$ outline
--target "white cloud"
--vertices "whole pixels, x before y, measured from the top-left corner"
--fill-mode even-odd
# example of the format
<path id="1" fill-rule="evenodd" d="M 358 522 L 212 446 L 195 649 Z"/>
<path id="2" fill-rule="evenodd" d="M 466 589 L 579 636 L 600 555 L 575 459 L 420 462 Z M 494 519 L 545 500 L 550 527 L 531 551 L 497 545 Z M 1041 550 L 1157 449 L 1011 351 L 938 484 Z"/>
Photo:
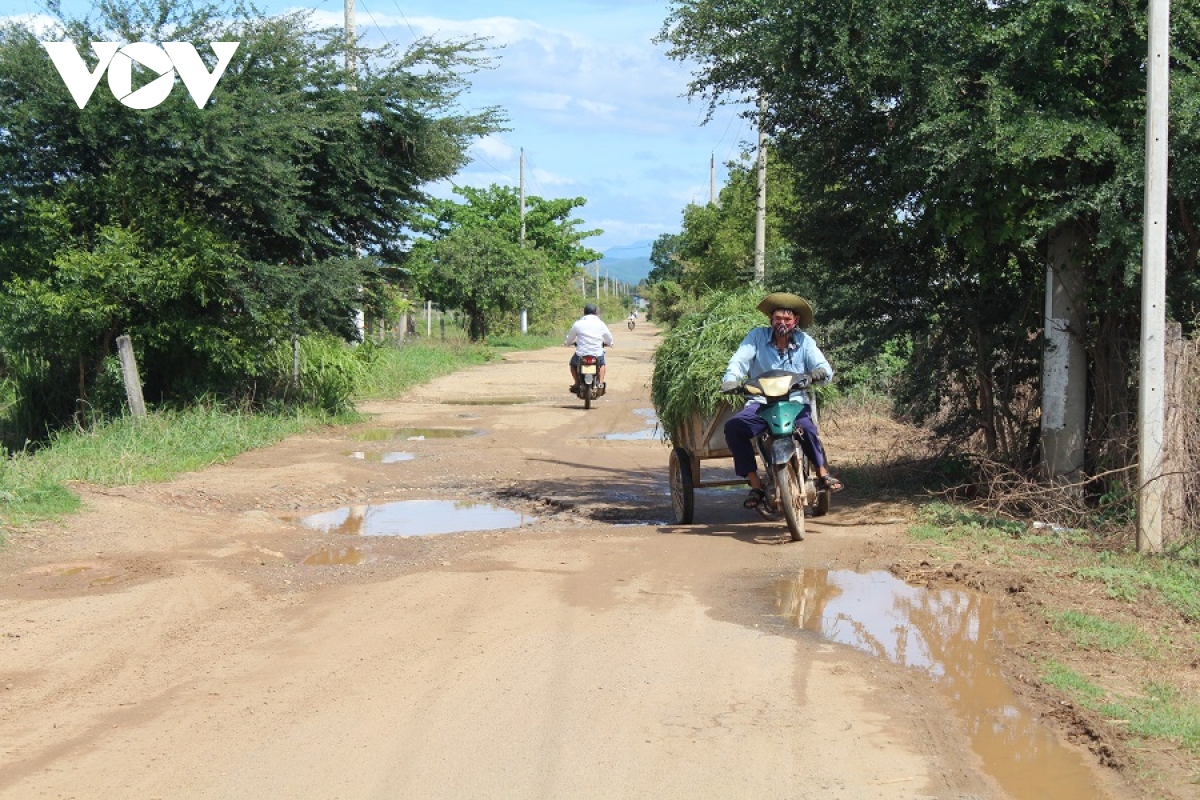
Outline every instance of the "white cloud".
<path id="1" fill-rule="evenodd" d="M 516 95 L 517 101 L 527 107 L 540 110 L 562 111 L 571 103 L 571 95 L 542 92 L 526 92 Z"/>
<path id="2" fill-rule="evenodd" d="M 476 141 L 472 146 L 472 151 L 492 162 L 512 162 L 517 154 L 517 150 L 503 140 L 499 135 L 491 134 Z"/>
<path id="3" fill-rule="evenodd" d="M 579 105 L 589 112 L 598 116 L 610 116 L 619 109 L 615 105 L 587 100 L 580 100 Z"/>
<path id="4" fill-rule="evenodd" d="M 563 176 L 542 168 L 536 168 L 532 170 L 532 179 L 537 185 L 546 186 L 569 186 L 578 183 L 574 178 Z"/>
<path id="5" fill-rule="evenodd" d="M 58 35 L 61 30 L 54 19 L 44 14 L 36 13 L 28 13 L 9 16 L 0 16 L 0 26 L 11 24 L 23 27 L 31 31 L 38 37 L 49 35 Z"/>

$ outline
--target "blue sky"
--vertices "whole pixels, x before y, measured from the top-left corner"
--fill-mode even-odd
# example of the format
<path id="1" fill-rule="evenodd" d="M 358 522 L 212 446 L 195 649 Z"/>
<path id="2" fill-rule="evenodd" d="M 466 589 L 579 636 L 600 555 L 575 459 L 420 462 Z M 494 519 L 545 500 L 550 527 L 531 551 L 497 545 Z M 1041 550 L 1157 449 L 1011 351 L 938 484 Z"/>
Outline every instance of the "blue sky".
<path id="1" fill-rule="evenodd" d="M 489 36 L 497 67 L 471 76 L 472 89 L 461 99 L 465 107 L 498 106 L 506 110 L 511 130 L 479 142 L 472 150 L 473 160 L 453 181 L 459 185 L 518 185 L 520 150 L 525 149 L 527 194 L 551 198 L 583 196 L 588 202 L 578 212 L 586 228 L 602 228 L 605 232 L 586 243 L 615 257 L 636 254 L 631 246 L 677 230 L 684 205 L 709 199 L 709 158 L 715 155 L 717 190 L 725 179 L 724 162 L 735 160 L 754 132 L 733 108 L 723 109 L 704 126 L 705 104 L 684 97 L 691 67 L 668 60 L 663 46 L 651 43 L 669 11 L 665 0 L 355 0 L 357 32 L 370 44 L 386 40 L 403 45 L 420 35 L 450 38 Z M 317 0 L 309 3 L 257 0 L 267 14 L 297 8 L 312 8 L 319 24 L 342 25 L 344 0 Z M 40 12 L 39 0 L 4 0 L 6 14 L 28 14 Z M 69 11 L 87 10 L 88 0 L 63 0 Z M 448 196 L 450 186 L 439 186 L 433 193 Z"/>

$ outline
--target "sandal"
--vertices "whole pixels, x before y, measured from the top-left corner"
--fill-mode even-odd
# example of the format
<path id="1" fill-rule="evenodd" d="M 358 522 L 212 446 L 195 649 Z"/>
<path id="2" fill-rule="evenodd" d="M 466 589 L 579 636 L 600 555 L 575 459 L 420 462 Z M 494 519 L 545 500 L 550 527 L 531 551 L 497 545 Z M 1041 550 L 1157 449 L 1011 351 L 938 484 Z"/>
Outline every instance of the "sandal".
<path id="1" fill-rule="evenodd" d="M 828 474 L 827 475 L 818 477 L 816 482 L 819 490 L 827 490 L 831 492 L 836 492 L 840 491 L 844 488 L 844 484 L 835 476 Z"/>
<path id="2" fill-rule="evenodd" d="M 760 504 L 764 503 L 766 496 L 763 490 L 756 488 L 751 488 L 743 504 L 744 508 L 750 509 L 754 509 L 758 508 Z"/>

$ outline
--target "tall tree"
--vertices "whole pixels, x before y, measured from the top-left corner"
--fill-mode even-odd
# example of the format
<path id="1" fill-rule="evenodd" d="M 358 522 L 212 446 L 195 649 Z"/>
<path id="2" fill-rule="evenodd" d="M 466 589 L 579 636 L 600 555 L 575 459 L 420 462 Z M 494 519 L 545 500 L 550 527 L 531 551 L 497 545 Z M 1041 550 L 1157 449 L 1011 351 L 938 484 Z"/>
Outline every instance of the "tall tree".
<path id="1" fill-rule="evenodd" d="M 899 335 L 915 344 L 906 398 L 913 409 L 931 414 L 950 405 L 947 431 L 982 436 L 988 452 L 1026 466 L 1036 461 L 1036 407 L 1026 400 L 1038 388 L 1045 267 L 1051 236 L 1066 225 L 1082 233 L 1079 257 L 1089 285 L 1087 343 L 1093 379 L 1092 438 L 1093 466 L 1111 426 L 1129 409 L 1128 374 L 1136 311 L 1144 115 L 1145 6 L 1105 0 L 890 0 L 864 6 L 851 0 L 683 0 L 674 3 L 661 35 L 675 56 L 700 63 L 692 90 L 713 102 L 764 97 L 774 151 L 794 167 L 802 213 L 795 217 L 788 236 L 822 265 L 812 273 L 868 351 Z M 1200 183 L 1182 178 L 1196 175 L 1196 106 L 1197 8 L 1184 5 L 1172 16 L 1176 68 L 1173 91 L 1172 284 L 1187 288 L 1171 298 L 1175 313 L 1192 320 L 1196 244 L 1192 225 Z"/>
<path id="2" fill-rule="evenodd" d="M 414 225 L 426 237 L 414 244 L 410 261 L 420 291 L 445 306 L 464 309 L 471 321 L 471 336 L 478 339 L 486 334 L 488 314 L 505 313 L 534 304 L 546 306 L 551 294 L 568 291 L 566 286 L 582 265 L 601 259 L 601 254 L 583 245 L 584 239 L 599 234 L 600 230 L 579 230 L 580 220 L 571 216 L 575 209 L 585 204 L 584 198 L 549 199 L 533 196 L 526 198 L 525 237 L 522 243 L 519 193 L 510 187 L 495 185 L 486 188 L 458 187 L 453 191 L 466 202 L 441 199 L 432 201 L 424 218 Z M 488 266 L 470 263 L 471 252 L 487 253 Z M 510 274 L 508 266 L 527 273 L 529 280 Z M 463 270 L 462 279 L 447 274 L 452 270 Z"/>
<path id="3" fill-rule="evenodd" d="M 193 42 L 211 70 L 215 61 L 207 42 L 238 41 L 239 47 L 203 109 L 178 87 L 156 108 L 137 110 L 121 105 L 102 82 L 83 109 L 78 108 L 33 30 L 12 22 L 0 29 L 0 282 L 5 285 L 0 313 L 0 350 L 29 352 L 68 373 L 83 398 L 110 353 L 114 333 L 131 333 L 145 366 L 149 398 L 171 398 L 251 388 L 263 350 L 272 340 L 296 332 L 327 330 L 352 337 L 354 313 L 382 267 L 403 257 L 407 228 L 426 199 L 423 186 L 458 171 L 471 140 L 500 128 L 501 116 L 495 108 L 468 113 L 458 107 L 469 72 L 488 66 L 481 40 L 419 40 L 407 48 L 359 49 L 355 74 L 345 70 L 341 30 L 316 30 L 304 12 L 264 18 L 236 1 L 225 7 L 174 0 L 108 0 L 87 19 L 62 18 L 56 35 L 71 43 L 94 71 L 90 41 Z M 50 330 L 69 307 L 86 308 L 93 323 Z M 129 282 L 118 286 L 105 264 L 118 266 Z M 60 417 L 71 408 L 60 405 L 46 413 Z"/>
<path id="4" fill-rule="evenodd" d="M 512 313 L 533 303 L 544 287 L 549 272 L 547 257 L 537 249 L 522 249 L 494 224 L 458 226 L 443 237 L 420 248 L 414 256 L 414 268 L 424 294 L 447 307 L 461 309 L 468 318 L 470 339 L 478 341 L 487 337 L 490 315 L 497 313 Z"/>

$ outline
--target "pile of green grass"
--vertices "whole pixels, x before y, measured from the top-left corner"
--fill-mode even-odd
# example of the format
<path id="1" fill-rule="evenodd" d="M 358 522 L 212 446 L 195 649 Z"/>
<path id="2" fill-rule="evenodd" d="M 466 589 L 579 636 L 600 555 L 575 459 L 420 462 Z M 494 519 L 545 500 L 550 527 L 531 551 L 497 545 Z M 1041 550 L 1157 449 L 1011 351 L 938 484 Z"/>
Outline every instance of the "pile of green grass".
<path id="1" fill-rule="evenodd" d="M 663 431 L 669 436 L 696 414 L 711 417 L 728 398 L 720 394 L 720 383 L 730 357 L 751 328 L 764 325 L 767 319 L 755 307 L 762 298 L 761 289 L 748 289 L 736 292 L 715 294 L 701 311 L 683 316 L 664 337 L 655 354 L 655 364 L 651 386 L 651 398 Z"/>

